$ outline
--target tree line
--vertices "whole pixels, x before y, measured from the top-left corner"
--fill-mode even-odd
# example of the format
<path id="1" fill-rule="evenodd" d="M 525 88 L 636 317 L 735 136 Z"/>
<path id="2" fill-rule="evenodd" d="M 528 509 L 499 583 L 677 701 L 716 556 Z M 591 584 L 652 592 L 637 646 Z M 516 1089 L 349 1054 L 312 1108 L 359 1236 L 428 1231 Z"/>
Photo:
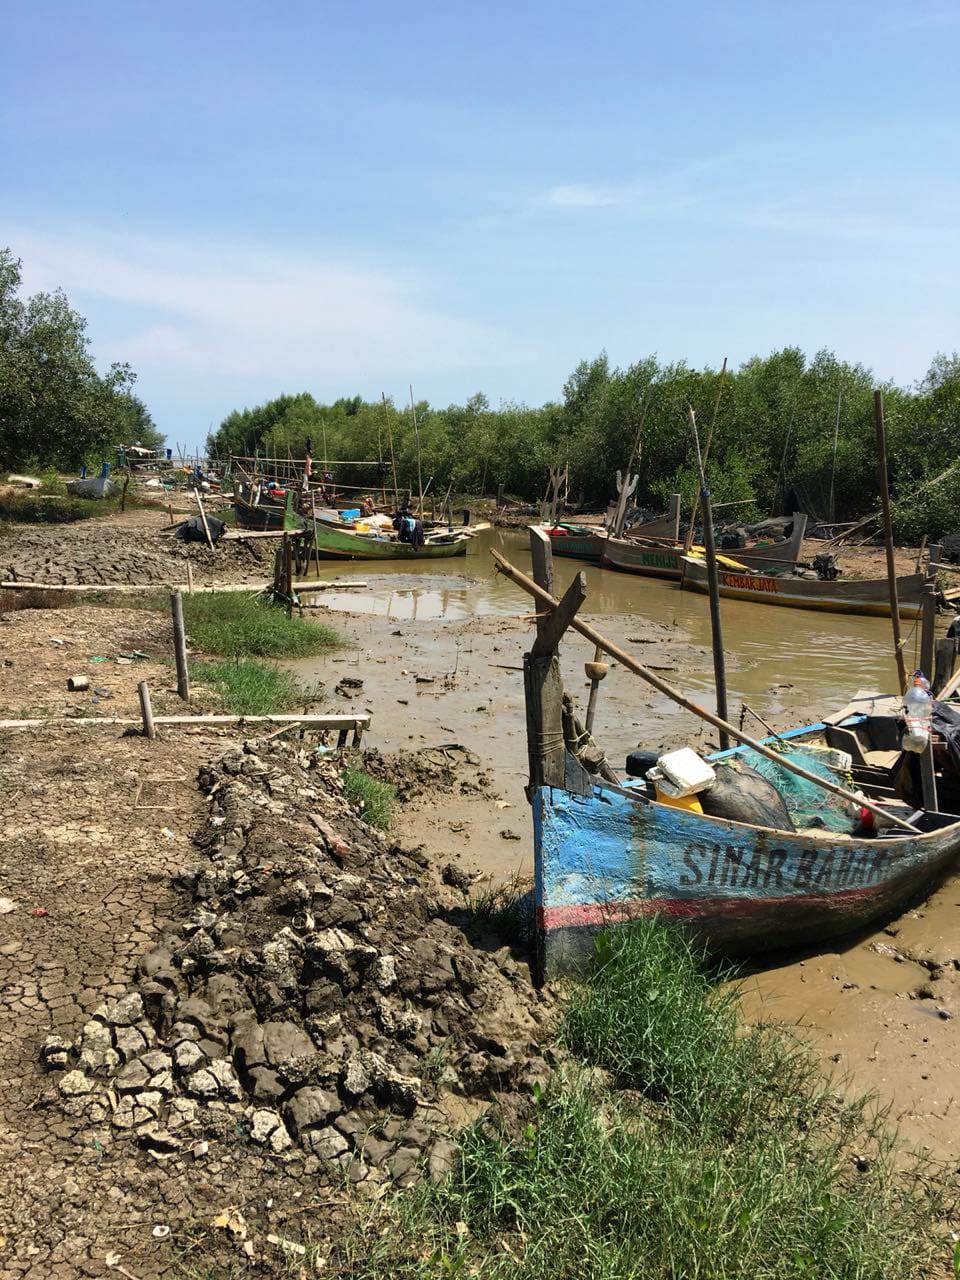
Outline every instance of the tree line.
<path id="1" fill-rule="evenodd" d="M 22 266 L 9 249 L 0 248 L 0 459 L 7 470 L 48 469 L 75 471 L 84 463 L 96 468 L 102 460 L 114 461 L 118 445 L 136 443 L 153 448 L 164 442 L 146 407 L 132 391 L 136 376 L 128 364 L 114 363 L 105 374 L 98 373 L 90 353 L 85 319 L 70 306 L 62 290 L 22 297 Z"/>
<path id="2" fill-rule="evenodd" d="M 550 467 L 569 464 L 574 504 L 597 508 L 615 497 L 615 477 L 632 456 L 639 479 L 636 502 L 647 509 L 664 508 L 670 493 L 681 492 L 685 511 L 691 508 L 696 486 L 687 405 L 694 407 L 702 439 L 714 423 L 707 479 L 722 518 L 743 519 L 802 510 L 820 520 L 850 521 L 873 512 L 878 502 L 874 415 L 874 389 L 884 393 L 889 472 L 897 537 L 907 542 L 960 529 L 960 355 L 937 355 L 924 378 L 912 388 L 878 381 L 870 370 L 823 350 L 810 359 L 798 348 L 786 348 L 725 371 L 693 368 L 685 362 L 664 363 L 651 355 L 625 368 L 612 367 L 606 353 L 578 364 L 564 384 L 562 400 L 537 407 L 504 401 L 495 409 L 481 392 L 460 405 L 438 407 L 422 401 L 415 405 L 423 478 L 441 498 L 445 492 L 493 494 L 501 484 L 509 495 L 531 502 L 543 497 Z M 410 407 L 352 397 L 321 405 L 308 391 L 230 413 L 208 439 L 211 453 L 303 457 L 309 444 L 314 458 L 384 459 L 390 474 L 392 449 L 401 485 L 417 489 L 417 436 Z M 341 483 L 369 482 L 370 470 L 336 469 Z"/>

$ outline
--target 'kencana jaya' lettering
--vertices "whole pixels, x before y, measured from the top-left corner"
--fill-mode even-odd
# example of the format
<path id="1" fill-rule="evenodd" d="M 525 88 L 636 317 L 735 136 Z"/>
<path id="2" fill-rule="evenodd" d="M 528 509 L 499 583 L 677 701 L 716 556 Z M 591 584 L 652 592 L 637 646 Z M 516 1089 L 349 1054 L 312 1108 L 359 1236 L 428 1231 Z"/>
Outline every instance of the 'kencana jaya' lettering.
<path id="1" fill-rule="evenodd" d="M 775 593 L 779 590 L 775 578 L 727 573 L 722 576 L 723 585 L 771 593 Z"/>
<path id="2" fill-rule="evenodd" d="M 686 850 L 683 859 L 685 869 L 679 880 L 681 885 L 689 887 L 702 884 L 721 887 L 751 888 L 785 892 L 795 889 L 825 890 L 861 886 L 874 883 L 887 863 L 888 855 L 882 851 L 852 851 L 848 854 L 834 848 L 803 850 L 798 858 L 791 859 L 788 851 L 781 848 L 762 848 L 742 849 L 727 845 L 715 845 L 710 849 L 695 847 Z"/>

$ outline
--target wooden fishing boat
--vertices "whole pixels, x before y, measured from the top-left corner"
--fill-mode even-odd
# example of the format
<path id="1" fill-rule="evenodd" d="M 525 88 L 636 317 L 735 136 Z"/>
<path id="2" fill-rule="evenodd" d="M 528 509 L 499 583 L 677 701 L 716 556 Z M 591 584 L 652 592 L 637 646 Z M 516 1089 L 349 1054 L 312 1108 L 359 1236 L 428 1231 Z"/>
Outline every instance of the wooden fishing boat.
<path id="1" fill-rule="evenodd" d="M 721 597 L 758 603 L 850 614 L 891 616 L 888 579 L 836 579 L 802 578 L 787 574 L 776 576 L 754 571 L 719 567 L 718 576 Z M 902 617 L 915 618 L 920 616 L 925 578 L 920 574 L 902 576 L 897 579 L 898 611 Z M 708 593 L 707 565 L 703 558 L 685 556 L 682 586 L 686 589 Z M 741 553 L 734 551 L 733 555 L 739 561 Z"/>
<path id="2" fill-rule="evenodd" d="M 255 531 L 276 531 L 301 532 L 305 526 L 303 519 L 293 510 L 292 493 L 288 492 L 284 502 L 263 500 L 254 503 L 239 495 L 235 495 L 233 503 L 237 528 Z"/>
<path id="3" fill-rule="evenodd" d="M 609 537 L 604 546 L 602 564 L 636 574 L 679 581 L 683 576 L 685 550 L 681 542 L 667 543 L 633 537 L 627 538 Z M 727 554 L 738 563 L 750 568 L 773 574 L 788 572 L 795 566 L 799 558 L 807 520 L 806 515 L 798 514 L 793 517 L 793 527 L 790 537 L 779 542 L 759 543 L 754 546 L 732 550 Z"/>
<path id="4" fill-rule="evenodd" d="M 547 528 L 554 554 L 600 564 L 604 547 L 608 534 L 604 528 L 559 521 L 554 525 Z"/>
<path id="5" fill-rule="evenodd" d="M 597 563 L 601 563 L 609 534 L 607 528 L 557 520 L 553 526 L 547 528 L 554 554 Z M 625 532 L 628 538 L 667 540 L 672 544 L 677 542 L 679 538 L 680 494 L 671 496 L 670 512 L 666 517 L 634 525 Z M 612 517 L 612 512 L 608 512 L 608 522 Z"/>
<path id="6" fill-rule="evenodd" d="M 841 936 L 891 914 L 930 890 L 960 854 L 960 817 L 953 814 L 900 810 L 918 829 L 915 835 L 895 828 L 862 838 L 826 827 L 789 832 L 713 817 L 646 798 L 642 782 L 620 787 L 597 781 L 582 795 L 554 786 L 540 786 L 532 792 L 535 845 L 535 904 L 542 965 L 547 976 L 582 967 L 591 956 L 598 929 L 641 916 L 658 915 L 684 924 L 711 947 L 728 954 L 761 953 Z M 846 746 L 852 738 L 866 764 L 854 766 L 854 780 L 869 797 L 880 773 L 889 781 L 890 769 L 871 766 L 870 756 L 900 757 L 900 752 L 874 752 L 871 746 L 874 716 L 852 715 L 835 726 L 815 723 L 782 736 L 794 745 L 829 744 L 831 727 Z M 822 804 L 809 812 L 811 796 L 797 796 L 786 784 L 781 792 L 797 826 L 828 812 Z M 723 754 L 756 766 L 760 756 L 743 746 Z M 878 732 L 888 732 L 890 716 L 882 716 Z M 764 771 L 768 779 L 777 782 L 776 768 Z"/>
<path id="7" fill-rule="evenodd" d="M 347 526 L 339 527 L 327 521 L 318 521 L 313 555 L 320 559 L 393 560 L 416 560 L 446 558 L 465 554 L 471 536 L 459 530 L 428 535 L 423 546 L 416 548 L 391 536 L 355 532 Z"/>
<path id="8" fill-rule="evenodd" d="M 539 581 L 522 573 L 494 548 L 497 569 L 536 600 L 537 637 L 523 664 L 535 862 L 534 902 L 539 972 L 549 978 L 584 966 L 594 954 L 595 935 L 606 927 L 646 915 L 680 923 L 714 950 L 735 955 L 778 950 L 838 937 L 892 914 L 930 890 L 960 855 L 960 755 L 954 742 L 935 744 L 933 751 L 917 757 L 901 751 L 900 696 L 857 695 L 853 703 L 815 724 L 758 740 L 690 698 L 576 614 L 587 596 L 584 575 L 577 575 L 560 601 L 548 590 L 550 545 L 542 530 L 531 529 L 531 559 Z M 740 745 L 707 757 L 718 774 L 695 799 L 668 799 L 661 777 L 617 778 L 562 687 L 558 643 L 570 626 L 602 652 Z M 957 725 L 956 712 L 940 721 Z"/>

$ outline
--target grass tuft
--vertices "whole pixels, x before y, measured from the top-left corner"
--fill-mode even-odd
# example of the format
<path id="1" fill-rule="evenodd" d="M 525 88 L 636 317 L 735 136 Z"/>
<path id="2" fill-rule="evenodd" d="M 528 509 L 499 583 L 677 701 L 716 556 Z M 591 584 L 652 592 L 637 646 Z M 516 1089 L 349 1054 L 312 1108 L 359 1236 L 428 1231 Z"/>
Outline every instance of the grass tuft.
<path id="1" fill-rule="evenodd" d="M 303 696 L 294 677 L 281 669 L 256 660 L 239 660 L 191 664 L 191 678 L 215 690 L 225 710 L 238 715 L 267 715 L 287 712 L 302 704 Z"/>
<path id="2" fill-rule="evenodd" d="M 363 818 L 368 824 L 382 830 L 387 830 L 391 824 L 396 793 L 394 788 L 373 778 L 362 769 L 350 766 L 343 770 L 344 793 L 349 801 L 359 809 Z"/>
<path id="3" fill-rule="evenodd" d="M 339 1273 L 361 1280 L 481 1276 L 486 1280 L 681 1280 L 918 1280 L 949 1267 L 951 1243 L 933 1228 L 948 1212 L 933 1165 L 913 1164 L 896 1153 L 877 1113 L 865 1099 L 844 1100 L 820 1074 L 809 1052 L 778 1032 L 753 1032 L 739 1025 L 737 995 L 712 986 L 697 952 L 676 931 L 647 920 L 610 933 L 600 944 L 594 975 L 572 993 L 563 1033 L 582 1065 L 554 1075 L 521 1126 L 484 1121 L 463 1132 L 453 1174 L 370 1211 L 363 1236 L 345 1237 Z"/>
<path id="4" fill-rule="evenodd" d="M 295 616 L 289 618 L 284 610 L 244 591 L 187 595 L 183 597 L 185 626 L 193 646 L 208 654 L 236 658 L 250 657 L 287 658 L 314 656 L 338 646 L 343 642 L 333 629 Z"/>
<path id="5" fill-rule="evenodd" d="M 517 872 L 508 879 L 497 884 L 488 880 L 481 883 L 471 895 L 467 907 L 470 923 L 473 927 L 482 932 L 491 932 L 516 945 L 529 941 L 532 935 L 533 907 L 533 886 L 530 878 Z"/>

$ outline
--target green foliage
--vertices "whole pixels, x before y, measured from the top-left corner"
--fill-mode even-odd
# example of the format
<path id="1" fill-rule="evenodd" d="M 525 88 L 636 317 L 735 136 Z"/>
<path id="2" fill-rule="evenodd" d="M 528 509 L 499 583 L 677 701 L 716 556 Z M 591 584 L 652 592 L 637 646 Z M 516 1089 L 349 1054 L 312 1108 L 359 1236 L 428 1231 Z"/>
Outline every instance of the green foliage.
<path id="1" fill-rule="evenodd" d="M 265 715 L 281 713 L 291 710 L 304 700 L 297 683 L 288 672 L 262 662 L 250 659 L 191 664 L 191 677 L 216 691 L 225 710 L 240 715 Z"/>
<path id="2" fill-rule="evenodd" d="M 370 825 L 386 831 L 391 823 L 396 794 L 394 788 L 373 778 L 361 768 L 348 767 L 343 770 L 344 793 L 347 799 L 359 809 L 364 820 Z"/>
<path id="3" fill-rule="evenodd" d="M 21 469 L 28 460 L 73 471 L 83 462 L 98 465 L 102 459 L 113 460 L 117 445 L 128 442 L 132 430 L 149 446 L 161 440 L 143 404 L 129 391 L 136 377 L 127 364 L 113 364 L 105 375 L 97 372 L 89 351 L 85 320 L 71 308 L 63 292 L 40 293 L 25 299 L 20 294 L 22 277 L 19 262 L 8 249 L 0 249 L 0 453 L 9 469 Z"/>
<path id="4" fill-rule="evenodd" d="M 758 1064 L 744 1047 L 758 1042 L 737 1025 L 735 996 L 718 995 L 703 973 L 696 954 L 674 933 L 649 920 L 611 935 L 603 942 L 593 979 L 573 996 L 566 1027 L 569 1041 L 609 1075 L 579 1068 L 560 1073 L 537 1095 L 526 1124 L 483 1121 L 462 1133 L 454 1171 L 443 1181 L 371 1211 L 364 1235 L 345 1239 L 341 1272 L 363 1280 L 483 1275 L 484 1280 L 640 1280 L 745 1280 L 919 1280 L 948 1264 L 951 1243 L 933 1228 L 950 1210 L 937 1191 L 933 1167 L 906 1160 L 893 1152 L 880 1120 L 863 1100 L 845 1100 L 820 1077 L 808 1053 L 775 1032 L 764 1033 Z M 731 1085 L 739 1073 L 744 1098 L 734 1099 Z"/>
<path id="5" fill-rule="evenodd" d="M 502 483 L 507 493 L 532 501 L 543 495 L 550 466 L 570 462 L 573 500 L 601 507 L 615 497 L 615 476 L 632 457 L 640 478 L 635 500 L 646 509 L 663 508 L 670 493 L 679 491 L 689 512 L 697 488 L 686 406 L 693 405 L 705 444 L 719 385 L 719 371 L 645 358 L 624 369 L 613 368 L 604 354 L 578 365 L 564 385 L 562 402 L 536 408 L 505 402 L 494 410 L 482 393 L 445 408 L 417 404 L 424 484 L 432 477 L 435 492 L 492 493 Z M 720 516 L 745 520 L 762 513 L 801 510 L 818 519 L 852 520 L 876 508 L 878 497 L 873 412 L 874 374 L 823 350 L 809 360 L 798 348 L 786 348 L 727 372 L 714 428 L 707 472 L 715 504 L 737 503 Z M 302 457 L 309 440 L 314 458 L 383 459 L 390 473 L 392 444 L 400 485 L 417 489 L 417 448 L 410 408 L 348 398 L 322 406 L 307 392 L 229 415 L 210 439 L 215 451 Z M 914 390 L 884 385 L 890 467 L 898 537 L 938 536 L 955 529 L 960 473 L 944 488 L 935 485 L 914 500 L 913 492 L 953 463 L 960 434 L 960 357 L 939 356 Z M 343 484 L 374 485 L 373 469 L 337 466 L 336 477 Z"/>
<path id="6" fill-rule="evenodd" d="M 288 618 L 285 610 L 256 597 L 248 592 L 199 593 L 183 597 L 185 626 L 193 646 L 208 654 L 235 658 L 260 657 L 276 658 L 313 656 L 338 646 L 341 638 L 331 628 L 296 617 Z"/>
<path id="7" fill-rule="evenodd" d="M 18 523 L 33 523 L 50 524 L 69 523 L 119 511 L 120 499 L 94 499 L 52 495 L 40 490 L 11 490 L 0 491 L 0 518 Z M 127 506 L 135 505 L 132 497 L 128 494 Z"/>

